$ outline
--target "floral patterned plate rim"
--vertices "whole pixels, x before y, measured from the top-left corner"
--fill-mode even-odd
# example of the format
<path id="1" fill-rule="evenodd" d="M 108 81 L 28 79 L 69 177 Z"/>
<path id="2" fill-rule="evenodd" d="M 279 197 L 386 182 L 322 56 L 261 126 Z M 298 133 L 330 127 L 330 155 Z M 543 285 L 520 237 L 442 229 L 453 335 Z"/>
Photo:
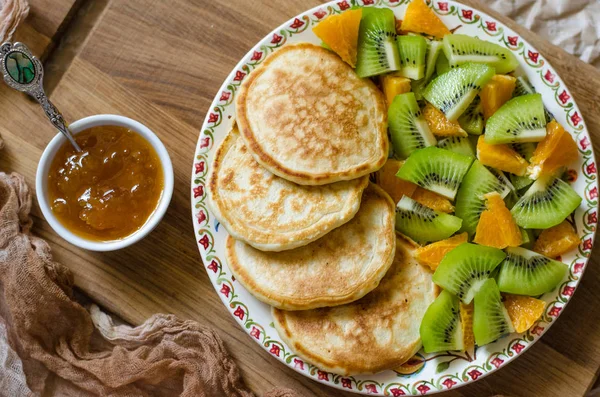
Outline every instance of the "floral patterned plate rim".
<path id="1" fill-rule="evenodd" d="M 375 375 L 341 376 L 323 371 L 299 358 L 282 342 L 273 326 L 269 307 L 249 294 L 233 277 L 224 259 L 224 243 L 227 233 L 207 207 L 205 185 L 214 152 L 231 127 L 235 116 L 234 98 L 243 79 L 269 55 L 286 44 L 298 42 L 321 43 L 312 32 L 312 27 L 330 15 L 340 13 L 354 6 L 385 7 L 393 10 L 397 19 L 401 19 L 410 0 L 336 0 L 311 9 L 291 19 L 270 33 L 248 52 L 228 76 L 214 100 L 205 119 L 198 141 L 192 173 L 191 199 L 195 235 L 204 265 L 218 295 L 239 324 L 250 336 L 275 358 L 304 375 L 329 386 L 362 394 L 392 396 L 412 396 L 430 394 L 462 386 L 492 373 L 520 355 L 541 337 L 558 317 L 573 294 L 586 267 L 593 243 L 598 215 L 598 193 L 596 164 L 590 138 L 581 114 L 564 83 L 542 55 L 516 33 L 485 13 L 451 0 L 434 1 L 431 8 L 451 28 L 458 27 L 457 32 L 474 36 L 503 45 L 513 51 L 520 63 L 519 69 L 542 95 L 546 107 L 575 138 L 581 155 L 577 163 L 569 171 L 571 185 L 583 198 L 582 204 L 570 218 L 582 240 L 578 249 L 561 258 L 569 267 L 569 273 L 557 289 L 542 296 L 547 305 L 541 320 L 525 333 L 509 335 L 489 345 L 462 353 L 426 354 L 420 351 L 411 368 L 397 371 L 390 370 Z"/>

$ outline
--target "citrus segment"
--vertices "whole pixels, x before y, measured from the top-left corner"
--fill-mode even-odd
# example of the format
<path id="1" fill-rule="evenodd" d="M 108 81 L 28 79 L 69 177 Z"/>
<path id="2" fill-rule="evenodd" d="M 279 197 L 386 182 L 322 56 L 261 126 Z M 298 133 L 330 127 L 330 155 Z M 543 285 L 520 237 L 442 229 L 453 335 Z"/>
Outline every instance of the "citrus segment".
<path id="1" fill-rule="evenodd" d="M 427 103 L 423 110 L 423 115 L 427 122 L 432 133 L 438 136 L 454 136 L 465 137 L 468 135 L 464 129 L 460 125 L 457 121 L 449 121 L 443 113 L 431 104 Z"/>
<path id="2" fill-rule="evenodd" d="M 382 189 L 388 193 L 395 203 L 399 202 L 403 195 L 412 196 L 417 188 L 417 185 L 411 182 L 399 178 L 395 175 L 402 166 L 403 162 L 393 159 L 388 159 L 384 165 L 376 174 L 376 182 Z"/>
<path id="3" fill-rule="evenodd" d="M 434 210 L 446 213 L 450 213 L 454 212 L 454 207 L 448 199 L 436 193 L 423 188 L 417 186 L 411 197 L 412 198 L 421 204 Z"/>
<path id="4" fill-rule="evenodd" d="M 570 134 L 557 122 L 554 120 L 547 125 L 547 135 L 538 145 L 533 154 L 528 172 L 535 180 L 542 175 L 550 175 L 560 168 L 568 165 L 578 159 L 578 150 L 577 145 Z"/>
<path id="5" fill-rule="evenodd" d="M 446 35 L 451 33 L 447 27 L 443 23 L 427 5 L 424 0 L 413 0 L 408 6 L 401 25 L 401 30 L 411 32 L 422 33 L 433 36 L 439 39 Z"/>
<path id="6" fill-rule="evenodd" d="M 380 77 L 380 81 L 382 89 L 386 99 L 388 106 L 390 106 L 395 96 L 402 94 L 407 93 L 411 91 L 411 84 L 410 79 L 392 74 L 387 74 Z"/>
<path id="7" fill-rule="evenodd" d="M 362 9 L 356 9 L 354 10 L 349 10 L 341 14 L 330 16 L 321 22 L 313 28 L 313 32 L 332 50 L 336 53 L 347 63 L 351 66 L 355 68 L 357 56 L 357 50 L 359 27 L 362 15 Z"/>
<path id="8" fill-rule="evenodd" d="M 475 343 L 475 339 L 473 331 L 473 321 L 474 305 L 472 301 L 470 304 L 465 304 L 462 302 L 460 302 L 460 313 L 461 323 L 463 334 L 464 347 L 466 351 L 467 350 L 473 347 Z"/>
<path id="9" fill-rule="evenodd" d="M 479 137 L 477 144 L 477 156 L 480 162 L 484 165 L 521 176 L 525 175 L 528 165 L 527 161 L 508 145 L 501 144 L 497 145 L 493 145 L 486 143 L 483 135 Z"/>
<path id="10" fill-rule="evenodd" d="M 533 250 L 549 258 L 555 258 L 562 255 L 578 246 L 580 242 L 580 239 L 573 227 L 569 222 L 566 220 L 559 224 L 543 231 L 535 242 Z"/>
<path id="11" fill-rule="evenodd" d="M 427 265 L 434 271 L 436 270 L 439 264 L 446 254 L 453 249 L 462 244 L 468 242 L 468 235 L 466 232 L 447 239 L 443 240 L 418 248 L 415 252 L 415 258 L 423 265 Z"/>
<path id="12" fill-rule="evenodd" d="M 516 332 L 524 332 L 527 330 L 540 318 L 544 311 L 546 305 L 544 301 L 527 296 L 508 294 L 504 294 L 504 305 L 514 326 Z"/>
<path id="13" fill-rule="evenodd" d="M 487 84 L 484 85 L 480 94 L 482 108 L 485 120 L 492 116 L 502 105 L 512 98 L 512 96 L 516 83 L 516 78 L 508 75 L 494 75 Z"/>
<path id="14" fill-rule="evenodd" d="M 492 192 L 485 195 L 487 209 L 482 212 L 476 230 L 474 242 L 478 244 L 503 249 L 507 247 L 518 247 L 522 242 L 522 237 L 521 232 L 500 194 L 496 192 Z"/>

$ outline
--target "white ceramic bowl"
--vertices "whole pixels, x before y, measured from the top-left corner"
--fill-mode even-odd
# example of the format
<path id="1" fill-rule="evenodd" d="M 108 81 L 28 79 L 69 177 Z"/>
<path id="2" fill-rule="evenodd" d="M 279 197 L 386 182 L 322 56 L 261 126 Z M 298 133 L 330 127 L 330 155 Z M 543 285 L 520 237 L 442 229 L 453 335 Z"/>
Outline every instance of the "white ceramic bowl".
<path id="1" fill-rule="evenodd" d="M 161 163 L 164 175 L 164 189 L 157 207 L 143 226 L 132 234 L 122 239 L 107 242 L 88 240 L 71 232 L 61 224 L 52 211 L 48 196 L 48 173 L 53 159 L 58 150 L 67 140 L 60 132 L 50 142 L 44 151 L 39 162 L 36 175 L 36 194 L 42 212 L 45 218 L 56 233 L 72 244 L 85 249 L 95 251 L 113 251 L 133 244 L 142 239 L 156 227 L 166 212 L 172 196 L 174 184 L 174 178 L 172 164 L 168 153 L 165 147 L 158 137 L 148 128 L 142 124 L 129 118 L 117 115 L 103 114 L 84 118 L 70 124 L 69 128 L 73 135 L 89 128 L 105 125 L 123 126 L 138 133 L 150 143 L 157 153 Z"/>

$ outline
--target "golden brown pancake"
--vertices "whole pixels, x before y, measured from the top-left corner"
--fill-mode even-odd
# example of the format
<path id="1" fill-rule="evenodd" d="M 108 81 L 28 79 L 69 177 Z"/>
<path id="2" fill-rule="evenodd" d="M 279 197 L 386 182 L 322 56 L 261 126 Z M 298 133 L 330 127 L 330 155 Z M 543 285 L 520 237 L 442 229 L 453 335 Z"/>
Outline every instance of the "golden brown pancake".
<path id="1" fill-rule="evenodd" d="M 324 370 L 344 375 L 368 373 L 374 373 L 397 367 L 412 357 L 421 347 L 419 329 L 422 318 L 426 310 L 436 297 L 438 288 L 433 284 L 431 270 L 417 263 L 412 254 L 414 247 L 399 237 L 396 244 L 396 253 L 392 265 L 378 287 L 360 300 L 341 306 L 304 311 L 286 311 L 274 308 L 272 312 L 275 326 L 280 336 L 296 355 Z"/>
<path id="2" fill-rule="evenodd" d="M 236 279 L 251 293 L 258 299 L 271 305 L 290 310 L 304 310 L 318 307 L 340 305 L 359 299 L 377 286 L 391 264 L 395 250 L 395 240 L 394 223 L 395 219 L 394 204 L 386 193 L 374 184 L 370 184 L 363 194 L 361 207 L 353 219 L 314 242 L 296 249 L 279 252 L 263 252 L 229 236 L 226 245 L 226 256 L 229 267 Z"/>
<path id="3" fill-rule="evenodd" d="M 232 236 L 264 251 L 280 251 L 300 247 L 310 243 L 352 219 L 359 209 L 363 191 L 369 183 L 367 176 L 348 181 L 344 181 L 321 186 L 309 186 L 299 185 L 274 175 L 259 165 L 249 153 L 235 126 L 220 145 L 214 158 L 208 185 L 208 204 L 214 214 Z"/>
<path id="4" fill-rule="evenodd" d="M 247 146 L 257 162 L 274 174 L 299 184 L 308 185 L 320 185 L 345 180 L 351 180 L 379 169 L 384 163 L 388 154 L 387 121 L 387 109 L 383 95 L 370 80 L 359 78 L 351 67 L 330 51 L 312 44 L 303 43 L 284 47 L 272 54 L 244 80 L 236 99 L 236 110 L 240 131 Z"/>

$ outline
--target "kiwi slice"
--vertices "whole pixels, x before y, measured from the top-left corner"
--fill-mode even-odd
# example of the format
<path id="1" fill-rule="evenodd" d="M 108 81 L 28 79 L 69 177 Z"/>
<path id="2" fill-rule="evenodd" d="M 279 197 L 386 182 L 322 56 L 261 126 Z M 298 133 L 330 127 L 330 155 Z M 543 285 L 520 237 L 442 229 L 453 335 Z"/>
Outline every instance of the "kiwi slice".
<path id="1" fill-rule="evenodd" d="M 506 249 L 507 255 L 502 264 L 498 276 L 498 284 L 500 291 L 515 294 L 522 295 L 537 296 L 553 290 L 557 287 L 567 273 L 568 267 L 561 262 L 550 259 L 540 254 L 521 247 L 510 247 Z"/>
<path id="2" fill-rule="evenodd" d="M 507 334 L 515 332 L 512 322 L 503 303 L 498 285 L 494 279 L 490 278 L 485 281 L 481 286 L 480 290 L 475 294 L 474 300 L 473 329 L 476 345 L 482 346 L 492 342 Z"/>
<path id="3" fill-rule="evenodd" d="M 423 243 L 437 241 L 448 238 L 461 228 L 462 221 L 460 218 L 444 213 L 433 210 L 421 204 L 407 196 L 403 196 L 396 206 L 396 230 L 409 237 L 419 243 Z"/>
<path id="4" fill-rule="evenodd" d="M 485 200 L 484 195 L 495 191 L 500 193 L 505 197 L 510 191 L 505 188 L 494 174 L 477 160 L 474 161 L 464 178 L 457 193 L 455 207 L 455 215 L 463 220 L 461 231 L 468 232 L 470 236 L 475 233 L 479 218 L 485 207 Z"/>
<path id="5" fill-rule="evenodd" d="M 425 78 L 418 80 L 412 80 L 411 83 L 411 89 L 414 94 L 417 101 L 421 101 L 423 98 L 423 92 L 425 89 L 427 85 Z"/>
<path id="6" fill-rule="evenodd" d="M 536 93 L 534 88 L 527 79 L 526 77 L 522 76 L 518 76 L 515 84 L 515 88 L 513 92 L 513 97 L 521 96 Z M 546 121 L 549 122 L 554 119 L 554 116 L 548 111 L 546 107 L 544 107 L 544 112 L 546 117 Z"/>
<path id="7" fill-rule="evenodd" d="M 494 75 L 494 69 L 486 65 L 471 63 L 466 63 L 455 68 L 435 78 L 426 88 L 423 94 L 424 98 L 441 111 L 449 121 L 457 120 L 460 116 L 468 107 L 480 91 L 482 86 Z"/>
<path id="8" fill-rule="evenodd" d="M 483 131 L 484 123 L 484 119 L 480 97 L 476 96 L 469 106 L 465 111 L 458 119 L 458 121 L 462 128 L 468 133 L 474 135 L 481 135 Z"/>
<path id="9" fill-rule="evenodd" d="M 543 139 L 546 135 L 546 119 L 544 113 L 544 107 L 541 94 L 530 94 L 511 99 L 501 107 L 487 120 L 485 138 L 486 143 L 491 144 L 498 144 L 522 142 L 537 142 Z"/>
<path id="10" fill-rule="evenodd" d="M 505 74 L 515 70 L 518 65 L 518 61 L 509 49 L 496 44 L 473 37 L 459 34 L 444 35 L 443 42 L 443 51 L 448 60 L 451 65 L 458 65 L 470 62 L 487 64 L 493 67 L 498 74 Z"/>
<path id="11" fill-rule="evenodd" d="M 464 340 L 460 316 L 459 299 L 447 291 L 443 290 L 431 305 L 427 309 L 422 320 L 420 327 L 420 334 L 425 352 L 430 353 L 442 351 L 464 350 Z"/>
<path id="12" fill-rule="evenodd" d="M 425 75 L 424 80 L 428 83 L 436 70 L 436 65 L 437 61 L 442 49 L 442 41 L 429 40 L 427 43 L 427 51 L 425 71 Z"/>
<path id="13" fill-rule="evenodd" d="M 443 149 L 449 150 L 453 152 L 461 154 L 475 158 L 475 151 L 473 146 L 470 140 L 466 137 L 449 137 L 439 141 L 437 146 Z"/>
<path id="14" fill-rule="evenodd" d="M 526 229 L 520 228 L 522 236 L 522 242 L 521 247 L 527 248 L 528 249 L 532 249 L 534 245 L 535 241 L 535 237 L 533 231 L 529 229 Z"/>
<path id="15" fill-rule="evenodd" d="M 432 146 L 423 149 L 415 150 L 408 158 L 396 175 L 397 177 L 414 183 L 424 188 L 435 192 L 444 196 L 453 201 L 462 180 L 474 158 Z"/>
<path id="16" fill-rule="evenodd" d="M 572 189 L 570 185 L 559 178 L 554 176 L 546 176 L 535 181 L 531 186 L 512 208 L 511 213 L 517 224 L 521 227 L 528 229 L 547 229 L 560 223 L 580 205 L 582 198 Z"/>
<path id="17" fill-rule="evenodd" d="M 427 42 L 424 37 L 416 35 L 407 35 L 405 36 L 397 36 L 397 41 L 400 63 L 400 68 L 398 72 L 401 76 L 414 80 L 422 79 L 425 75 L 425 67 L 427 48 Z"/>
<path id="18" fill-rule="evenodd" d="M 501 171 L 491 167 L 486 167 L 496 178 L 500 185 L 500 190 L 499 192 L 503 198 L 506 198 L 511 192 L 516 193 L 516 189 L 515 188 L 510 181 L 508 177 Z"/>
<path id="19" fill-rule="evenodd" d="M 438 56 L 437 60 L 436 61 L 436 67 L 435 65 L 437 75 L 439 76 L 446 73 L 447 72 L 455 67 L 450 65 L 447 58 L 446 57 L 442 51 Z"/>
<path id="20" fill-rule="evenodd" d="M 422 114 L 413 92 L 397 95 L 392 102 L 388 110 L 388 123 L 393 149 L 396 157 L 402 159 L 407 158 L 413 151 L 430 146 L 436 145 L 436 140 L 431 132 L 427 123 Z"/>
<path id="21" fill-rule="evenodd" d="M 513 143 L 509 145 L 513 150 L 514 150 L 526 160 L 529 162 L 533 156 L 533 154 L 536 148 L 537 144 L 532 142 L 520 142 L 516 143 Z"/>
<path id="22" fill-rule="evenodd" d="M 512 174 L 510 174 L 510 178 L 511 182 L 517 191 L 519 191 L 526 188 L 532 184 L 535 181 L 527 176 L 519 176 Z"/>
<path id="23" fill-rule="evenodd" d="M 469 304 L 486 279 L 490 277 L 492 272 L 504 259 L 506 255 L 502 250 L 496 248 L 478 245 L 470 243 L 463 243 L 446 254 L 440 263 L 433 276 L 433 281 L 446 290 L 458 296 L 465 304 Z"/>
<path id="24" fill-rule="evenodd" d="M 357 54 L 356 73 L 361 77 L 368 77 L 398 70 L 400 67 L 400 63 L 396 37 L 395 18 L 393 13 L 390 9 L 376 8 L 364 8 L 362 11 L 362 16 L 359 28 L 359 33 L 357 49 Z"/>

